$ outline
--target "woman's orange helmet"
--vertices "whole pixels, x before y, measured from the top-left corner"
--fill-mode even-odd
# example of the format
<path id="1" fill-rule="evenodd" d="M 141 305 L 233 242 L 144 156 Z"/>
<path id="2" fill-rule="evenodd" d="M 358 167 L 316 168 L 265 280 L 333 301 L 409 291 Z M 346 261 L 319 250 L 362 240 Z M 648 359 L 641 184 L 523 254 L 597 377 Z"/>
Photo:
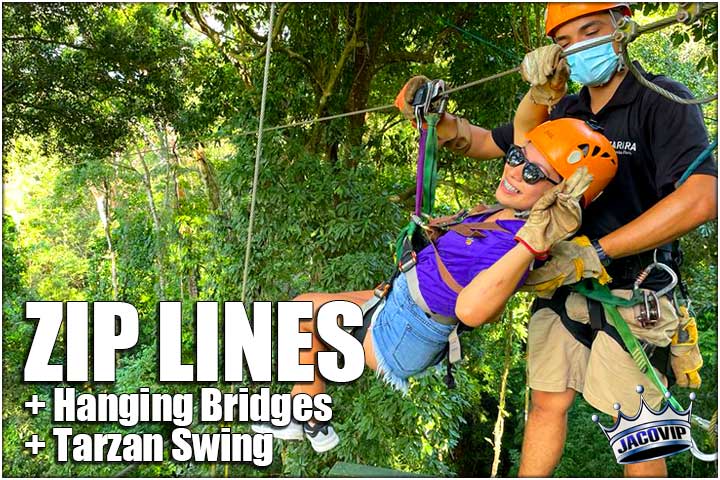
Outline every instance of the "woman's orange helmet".
<path id="1" fill-rule="evenodd" d="M 579 167 L 585 166 L 593 177 L 592 182 L 583 195 L 584 207 L 592 202 L 605 188 L 616 174 L 618 166 L 618 157 L 610 141 L 596 129 L 592 128 L 587 122 L 572 118 L 563 118 L 555 120 L 548 121 L 536 127 L 525 136 L 532 143 L 560 175 L 565 179 L 569 178 Z"/>
<path id="2" fill-rule="evenodd" d="M 628 3 L 612 3 L 608 2 L 600 3 L 551 2 L 547 4 L 545 19 L 546 21 L 546 34 L 552 37 L 556 28 L 567 22 L 583 16 L 617 8 L 622 8 L 624 15 L 631 16 L 632 12 Z"/>

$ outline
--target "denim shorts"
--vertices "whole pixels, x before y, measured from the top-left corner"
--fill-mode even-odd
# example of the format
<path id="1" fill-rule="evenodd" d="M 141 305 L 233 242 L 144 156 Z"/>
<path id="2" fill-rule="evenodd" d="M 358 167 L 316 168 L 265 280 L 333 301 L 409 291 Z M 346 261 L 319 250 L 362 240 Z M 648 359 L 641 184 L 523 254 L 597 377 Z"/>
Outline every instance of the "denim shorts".
<path id="1" fill-rule="evenodd" d="M 408 390 L 408 377 L 415 376 L 442 360 L 448 343 L 448 337 L 455 326 L 441 324 L 428 317 L 411 298 L 405 276 L 401 274 L 396 279 L 382 309 L 377 316 L 371 326 L 374 351 L 378 366 L 377 374 L 394 387 L 404 392 Z"/>

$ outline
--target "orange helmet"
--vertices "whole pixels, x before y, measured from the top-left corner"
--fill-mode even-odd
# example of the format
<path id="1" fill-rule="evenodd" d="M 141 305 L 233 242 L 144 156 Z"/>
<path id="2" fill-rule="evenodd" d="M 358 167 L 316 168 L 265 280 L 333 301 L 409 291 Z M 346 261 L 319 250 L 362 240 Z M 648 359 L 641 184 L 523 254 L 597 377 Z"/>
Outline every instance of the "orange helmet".
<path id="1" fill-rule="evenodd" d="M 548 121 L 536 127 L 527 134 L 527 138 L 539 151 L 560 175 L 566 179 L 570 176 L 581 166 L 586 166 L 593 179 L 590 185 L 583 195 L 585 207 L 594 200 L 605 188 L 615 175 L 618 167 L 618 157 L 611 143 L 605 136 L 582 120 L 571 118 L 563 118 L 555 120 Z"/>
<path id="2" fill-rule="evenodd" d="M 586 3 L 564 2 L 552 2 L 547 4 L 545 17 L 546 27 L 546 35 L 553 36 L 554 30 L 558 27 L 567 22 L 586 15 L 622 7 L 623 13 L 627 16 L 631 16 L 632 12 L 628 3 L 612 3 L 608 2 L 600 3 Z"/>

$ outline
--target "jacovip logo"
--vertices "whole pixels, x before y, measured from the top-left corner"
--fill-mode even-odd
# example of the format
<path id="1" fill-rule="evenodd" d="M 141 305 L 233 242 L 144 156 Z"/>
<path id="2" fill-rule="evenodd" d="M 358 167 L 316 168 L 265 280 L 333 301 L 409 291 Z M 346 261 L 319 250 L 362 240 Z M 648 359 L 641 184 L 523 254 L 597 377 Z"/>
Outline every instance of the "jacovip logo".
<path id="1" fill-rule="evenodd" d="M 612 427 L 608 428 L 599 423 L 599 418 L 596 414 L 592 416 L 592 420 L 599 425 L 609 442 L 618 463 L 623 464 L 631 464 L 666 457 L 690 450 L 696 458 L 706 461 L 713 461 L 717 460 L 717 454 L 704 454 L 698 450 L 691 436 L 691 418 L 692 402 L 688 409 L 676 408 L 673 404 L 680 405 L 673 400 L 669 392 L 665 393 L 666 403 L 658 412 L 649 407 L 643 397 L 643 387 L 638 385 L 636 390 L 640 395 L 640 406 L 638 412 L 631 418 L 620 411 L 621 406 L 616 403 L 613 408 L 618 412 L 618 418 Z M 695 398 L 695 393 L 690 393 L 691 403 Z"/>

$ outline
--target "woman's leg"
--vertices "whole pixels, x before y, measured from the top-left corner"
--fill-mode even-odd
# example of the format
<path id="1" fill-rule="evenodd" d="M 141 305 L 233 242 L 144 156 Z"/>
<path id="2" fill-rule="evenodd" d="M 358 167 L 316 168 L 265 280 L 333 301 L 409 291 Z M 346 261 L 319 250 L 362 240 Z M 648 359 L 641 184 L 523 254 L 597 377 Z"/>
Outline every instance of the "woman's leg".
<path id="1" fill-rule="evenodd" d="M 300 332 L 312 333 L 312 349 L 300 351 L 300 364 L 307 365 L 316 365 L 317 353 L 326 349 L 316 332 L 316 315 L 319 308 L 327 302 L 338 300 L 350 301 L 360 306 L 373 297 L 373 290 L 364 291 L 335 293 L 311 293 L 303 294 L 295 298 L 294 301 L 312 301 L 314 313 L 311 321 L 300 322 Z M 325 383 L 316 368 L 314 382 L 296 383 L 292 390 L 292 395 L 303 393 L 313 396 L 325 392 Z M 364 341 L 365 358 L 366 364 L 371 368 L 375 369 L 376 363 L 372 346 L 371 331 L 369 328 Z"/>

